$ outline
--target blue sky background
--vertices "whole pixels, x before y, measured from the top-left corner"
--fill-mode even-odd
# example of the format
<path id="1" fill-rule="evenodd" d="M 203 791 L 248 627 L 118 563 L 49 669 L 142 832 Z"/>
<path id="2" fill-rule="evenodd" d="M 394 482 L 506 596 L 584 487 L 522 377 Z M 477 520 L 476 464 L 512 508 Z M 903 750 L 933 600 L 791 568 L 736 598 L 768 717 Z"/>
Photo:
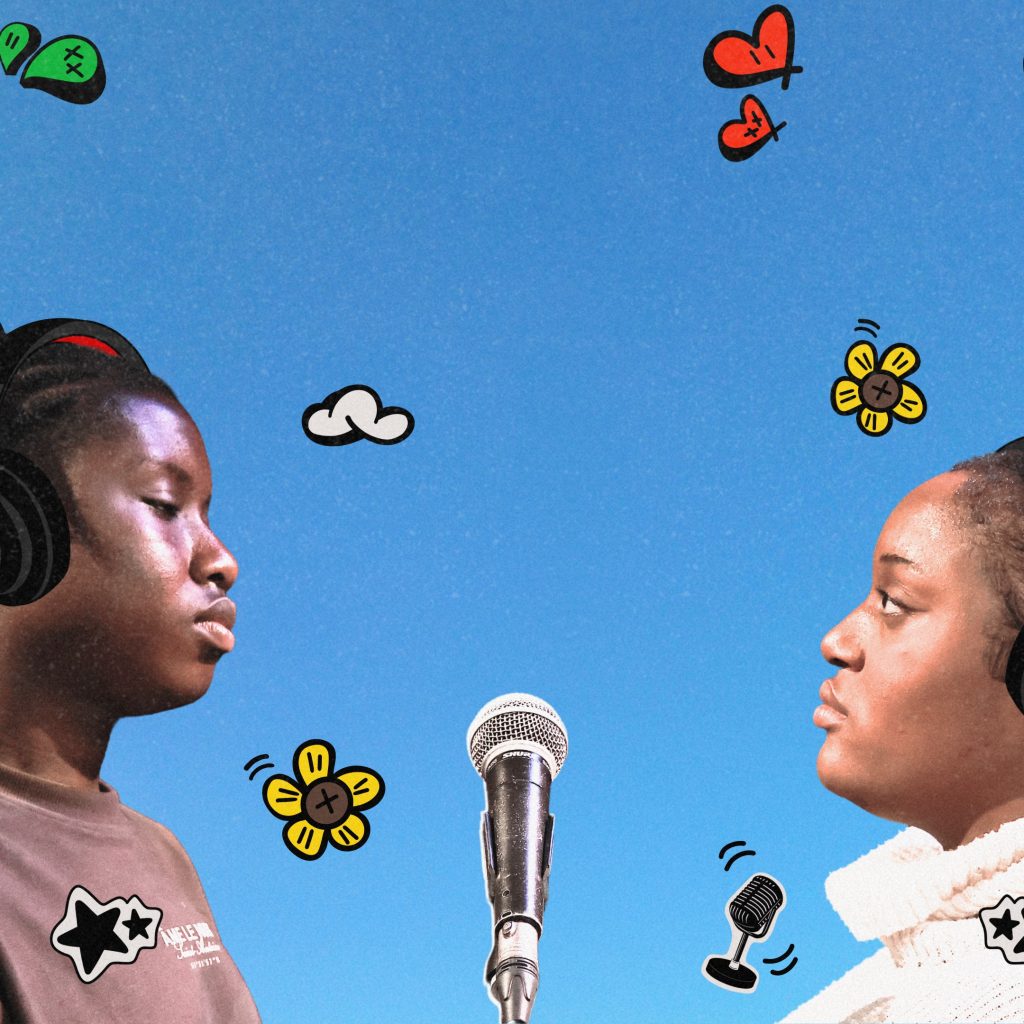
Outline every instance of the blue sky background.
<path id="1" fill-rule="evenodd" d="M 569 727 L 570 756 L 551 793 L 558 824 L 535 1024 L 611 1021 L 773 1021 L 875 948 L 854 942 L 824 898 L 824 876 L 897 831 L 823 790 L 814 772 L 821 635 L 868 592 L 872 543 L 894 502 L 922 479 L 1021 434 L 1021 119 L 1024 10 L 1012 2 L 989 4 L 983 18 L 963 4 L 792 3 L 801 76 L 751 89 L 785 130 L 747 163 L 726 163 L 715 144 L 719 125 L 736 116 L 743 91 L 714 88 L 700 67 L 705 44 L 724 28 L 752 29 L 759 3 L 252 3 L 197 6 L 26 2 L 5 11 L 53 36 L 81 32 L 101 47 L 109 84 L 97 103 L 79 108 L 0 80 L 4 151 L 0 319 L 6 327 L 59 314 L 94 318 L 122 330 L 176 389 L 204 432 L 214 471 L 213 523 L 239 559 L 237 646 L 198 705 L 117 727 L 103 773 L 129 804 L 172 827 L 196 861 L 223 935 L 267 1022 L 497 1020 L 480 981 L 490 932 L 477 839 L 483 789 L 464 752 L 465 727 L 492 696 L 522 689 L 550 700 Z M 286 771 L 295 747 L 312 736 L 331 740 L 343 762 L 374 766 L 388 782 L 365 848 L 304 864 L 290 854 L 241 765 L 261 751 Z M 828 406 L 858 316 L 881 323 L 880 345 L 909 341 L 921 354 L 927 419 L 870 440 Z M 703 959 L 730 946 L 723 904 L 755 869 L 782 879 L 791 901 L 751 963 L 795 945 L 798 967 L 746 997 L 718 990 L 699 975 Z M 354 382 L 415 413 L 414 435 L 396 446 L 315 447 L 299 428 L 304 407 Z M 716 852 L 738 838 L 758 851 L 725 874 Z"/>

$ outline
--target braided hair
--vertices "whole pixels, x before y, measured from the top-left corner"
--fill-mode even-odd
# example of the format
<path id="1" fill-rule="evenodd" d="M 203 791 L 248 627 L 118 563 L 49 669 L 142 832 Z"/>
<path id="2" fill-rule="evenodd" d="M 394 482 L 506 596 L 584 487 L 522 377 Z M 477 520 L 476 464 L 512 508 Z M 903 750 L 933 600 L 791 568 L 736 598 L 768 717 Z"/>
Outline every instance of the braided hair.
<path id="1" fill-rule="evenodd" d="M 162 379 L 120 358 L 74 344 L 50 343 L 31 355 L 17 370 L 0 404 L 0 446 L 28 457 L 47 474 L 63 500 L 72 532 L 84 533 L 65 468 L 70 457 L 86 440 L 115 437 L 124 426 L 125 417 L 118 400 L 125 397 L 152 397 L 182 406 L 172 388 Z"/>

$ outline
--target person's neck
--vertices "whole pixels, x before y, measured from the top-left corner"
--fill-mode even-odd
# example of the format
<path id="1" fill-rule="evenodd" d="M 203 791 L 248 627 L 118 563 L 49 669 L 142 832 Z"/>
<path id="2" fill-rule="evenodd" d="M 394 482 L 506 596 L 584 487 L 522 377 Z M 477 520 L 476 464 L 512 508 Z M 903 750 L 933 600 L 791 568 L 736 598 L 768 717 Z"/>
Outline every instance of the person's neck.
<path id="1" fill-rule="evenodd" d="M 998 828 L 1005 823 L 1024 817 L 1024 794 L 1007 798 L 976 815 L 967 823 L 946 822 L 939 826 L 921 826 L 941 844 L 944 850 L 951 850 L 964 845 Z"/>
<path id="2" fill-rule="evenodd" d="M 0 687 L 0 763 L 33 776 L 77 789 L 98 790 L 100 773 L 114 721 L 94 707 L 84 707 L 57 695 L 44 697 L 19 693 Z"/>

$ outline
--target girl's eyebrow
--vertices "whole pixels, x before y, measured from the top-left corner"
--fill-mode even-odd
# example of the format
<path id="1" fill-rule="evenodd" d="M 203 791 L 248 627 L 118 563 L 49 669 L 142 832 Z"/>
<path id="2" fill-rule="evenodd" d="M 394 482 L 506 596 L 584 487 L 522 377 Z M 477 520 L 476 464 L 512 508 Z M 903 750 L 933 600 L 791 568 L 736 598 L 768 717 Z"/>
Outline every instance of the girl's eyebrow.
<path id="1" fill-rule="evenodd" d="M 896 574 L 892 577 L 901 585 L 912 588 L 916 591 L 930 591 L 935 584 L 934 578 L 934 569 L 928 569 L 923 564 L 903 555 L 887 552 L 878 556 L 878 561 L 881 567 L 889 567 L 906 566 L 906 571 L 896 573 L 895 568 L 887 570 Z"/>
<path id="2" fill-rule="evenodd" d="M 192 478 L 186 469 L 172 460 L 160 460 L 151 458 L 143 459 L 143 465 L 155 467 L 157 469 L 166 472 L 187 484 L 192 484 Z"/>
<path id="3" fill-rule="evenodd" d="M 880 566 L 906 566 L 906 579 L 917 581 L 928 579 L 929 573 L 922 564 L 902 555 L 891 552 L 887 552 L 879 555 L 878 560 Z"/>
<path id="4" fill-rule="evenodd" d="M 904 564 L 917 569 L 920 568 L 919 564 L 908 558 L 894 553 L 885 553 L 879 556 L 879 562 L 888 563 Z"/>
<path id="5" fill-rule="evenodd" d="M 147 458 L 142 461 L 143 466 L 152 466 L 158 470 L 166 472 L 188 486 L 193 485 L 193 479 L 186 469 L 172 460 L 162 460 L 151 458 Z M 203 509 L 208 512 L 212 501 L 212 494 L 203 501 Z"/>

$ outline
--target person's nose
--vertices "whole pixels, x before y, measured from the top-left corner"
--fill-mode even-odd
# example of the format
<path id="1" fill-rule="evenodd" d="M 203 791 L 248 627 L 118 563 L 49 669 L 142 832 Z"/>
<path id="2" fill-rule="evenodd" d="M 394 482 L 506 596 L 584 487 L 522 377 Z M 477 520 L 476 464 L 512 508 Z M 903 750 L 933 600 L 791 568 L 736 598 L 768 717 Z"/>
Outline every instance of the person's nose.
<path id="1" fill-rule="evenodd" d="M 203 535 L 198 539 L 194 550 L 193 575 L 201 584 L 213 580 L 225 593 L 233 586 L 238 577 L 238 563 L 230 551 L 209 526 L 205 526 Z"/>
<path id="2" fill-rule="evenodd" d="M 824 635 L 821 644 L 821 652 L 826 661 L 838 668 L 847 668 L 858 672 L 864 665 L 864 648 L 860 631 L 861 608 L 857 608 Z"/>

